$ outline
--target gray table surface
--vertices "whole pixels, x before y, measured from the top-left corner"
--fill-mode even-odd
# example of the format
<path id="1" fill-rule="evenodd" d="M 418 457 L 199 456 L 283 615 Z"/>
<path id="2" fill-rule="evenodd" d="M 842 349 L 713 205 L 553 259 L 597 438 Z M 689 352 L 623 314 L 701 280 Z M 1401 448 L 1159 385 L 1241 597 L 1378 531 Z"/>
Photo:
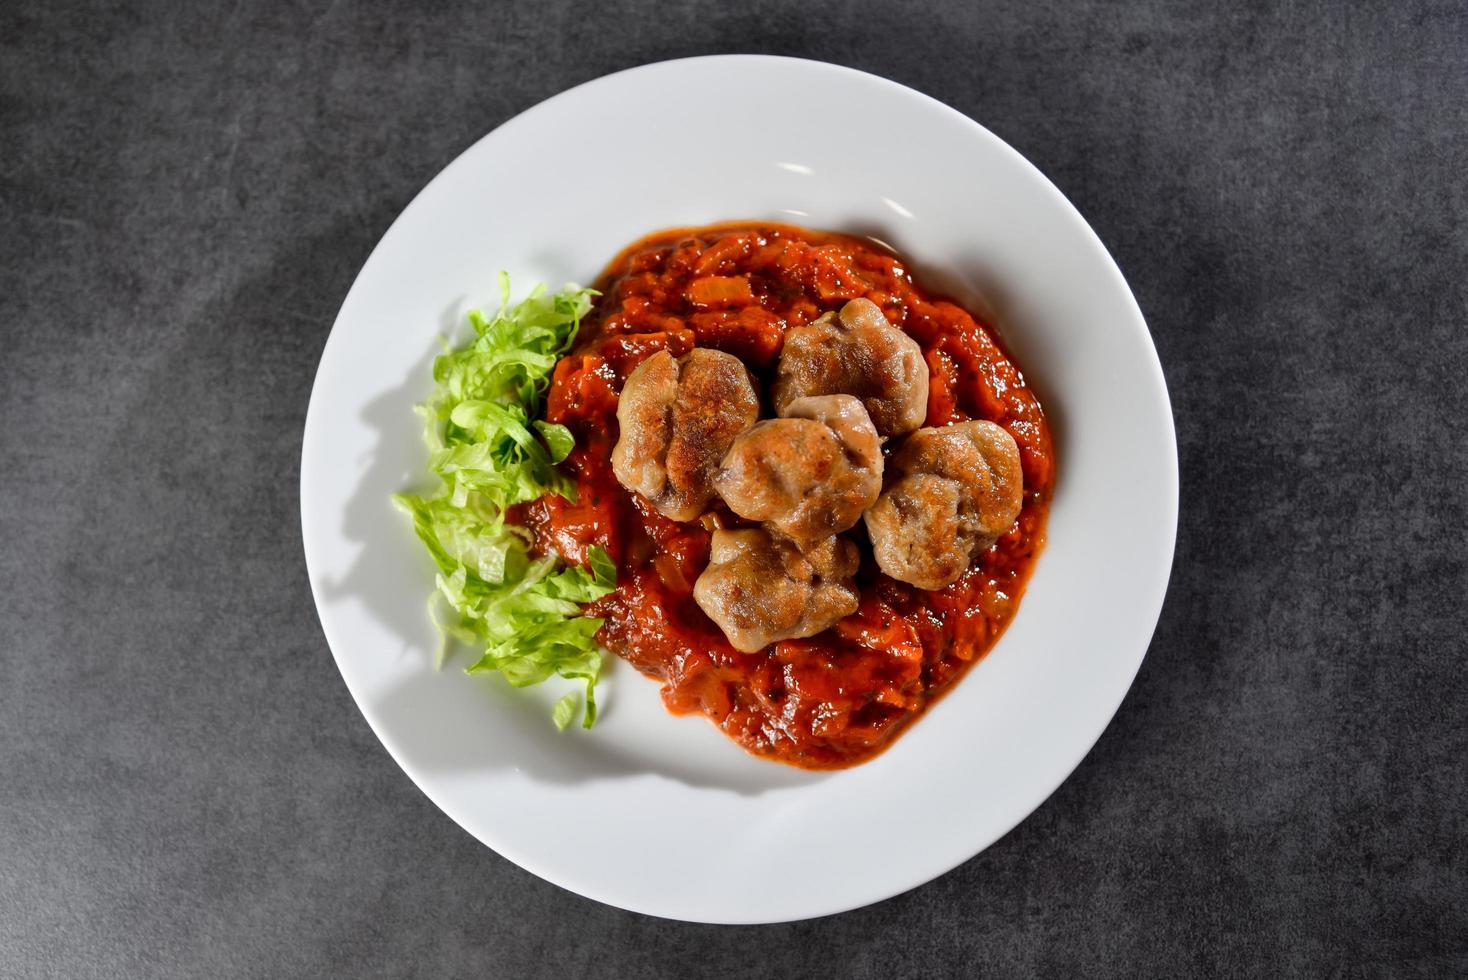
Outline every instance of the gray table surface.
<path id="1" fill-rule="evenodd" d="M 295 5 L 244 2 L 127 6 L 6 1 L 0 11 L 0 977 L 598 976 L 1445 975 L 1468 973 L 1465 501 L 1468 488 L 1468 8 L 1420 1 L 1338 10 L 1315 4 L 882 3 L 862 12 L 831 2 Z M 981 121 L 1036 163 L 1076 204 L 1117 258 L 1148 318 L 1171 389 L 1180 443 L 1182 510 L 1175 569 L 1155 640 L 1130 696 L 1086 762 L 1033 816 L 998 844 L 934 883 L 876 906 L 825 920 L 758 928 L 691 926 L 609 909 L 546 884 L 481 846 L 435 809 L 378 745 L 339 679 L 313 611 L 301 553 L 296 492 L 302 424 L 315 366 L 338 305 L 377 238 L 422 185 L 475 138 L 567 86 L 649 60 L 728 51 L 764 51 L 838 61 L 916 86 Z"/>

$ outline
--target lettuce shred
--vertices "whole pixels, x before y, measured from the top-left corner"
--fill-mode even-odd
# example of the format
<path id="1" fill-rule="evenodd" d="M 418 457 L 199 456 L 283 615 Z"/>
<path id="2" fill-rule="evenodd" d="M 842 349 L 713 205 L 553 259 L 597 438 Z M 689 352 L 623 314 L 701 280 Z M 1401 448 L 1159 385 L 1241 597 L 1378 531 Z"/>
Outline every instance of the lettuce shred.
<path id="1" fill-rule="evenodd" d="M 585 683 L 583 727 L 591 728 L 596 718 L 595 688 L 603 659 L 595 637 L 604 620 L 583 615 L 582 606 L 614 590 L 617 570 L 603 549 L 588 550 L 588 567 L 567 564 L 555 556 L 533 557 L 530 532 L 506 520 L 506 508 L 551 493 L 575 501 L 575 483 L 556 468 L 575 446 L 569 429 L 538 419 L 556 360 L 573 344 L 582 318 L 589 311 L 595 291 L 571 286 L 553 295 L 538 285 L 525 299 L 511 307 L 508 275 L 500 273 L 500 311 L 491 319 L 474 310 L 468 315 L 476 337 L 465 347 L 447 351 L 434 361 L 434 394 L 418 409 L 424 417 L 430 470 L 442 483 L 432 495 L 398 494 L 392 499 L 408 516 L 439 570 L 429 610 L 442 635 L 439 662 L 450 638 L 469 644 L 480 656 L 466 669 L 471 673 L 497 671 L 518 688 L 535 684 L 555 675 Z M 563 730 L 575 716 L 577 696 L 570 694 L 556 702 L 551 719 Z"/>

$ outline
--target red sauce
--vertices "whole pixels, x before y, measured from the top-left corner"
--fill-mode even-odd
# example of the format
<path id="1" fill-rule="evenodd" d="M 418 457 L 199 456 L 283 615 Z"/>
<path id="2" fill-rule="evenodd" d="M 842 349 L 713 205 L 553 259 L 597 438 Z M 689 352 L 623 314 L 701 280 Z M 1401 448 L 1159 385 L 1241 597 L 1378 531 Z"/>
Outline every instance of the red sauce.
<path id="1" fill-rule="evenodd" d="M 780 225 L 745 223 L 660 232 L 631 245 L 611 263 L 597 286 L 603 293 L 576 346 L 555 368 L 546 416 L 571 428 L 578 444 L 566 465 L 578 483 L 578 503 L 550 496 L 523 507 L 517 518 L 535 531 L 541 548 L 581 562 L 590 543 L 605 547 L 619 567 L 619 587 L 591 610 L 607 619 L 599 637 L 606 647 L 663 684 L 664 703 L 675 713 L 702 712 L 748 751 L 808 769 L 849 767 L 879 753 L 992 646 L 1012 618 L 1042 542 L 1055 469 L 1050 434 L 1038 399 L 990 332 L 962 307 L 923 291 L 899 257 L 860 239 Z M 692 600 L 692 586 L 707 562 L 711 524 L 736 527 L 745 523 L 720 505 L 700 523 L 681 524 L 663 517 L 617 483 L 609 461 L 619 431 L 615 414 L 622 381 L 640 361 L 662 348 L 679 355 L 698 345 L 737 354 L 767 383 L 787 330 L 863 295 L 921 344 L 931 373 L 927 426 L 982 417 L 1006 427 L 1020 447 L 1026 495 L 1017 523 L 952 586 L 930 593 L 890 579 L 876 569 L 867 546 L 858 579 L 863 599 L 857 613 L 816 637 L 781 642 L 754 654 L 738 653 Z M 865 545 L 860 524 L 851 534 Z"/>

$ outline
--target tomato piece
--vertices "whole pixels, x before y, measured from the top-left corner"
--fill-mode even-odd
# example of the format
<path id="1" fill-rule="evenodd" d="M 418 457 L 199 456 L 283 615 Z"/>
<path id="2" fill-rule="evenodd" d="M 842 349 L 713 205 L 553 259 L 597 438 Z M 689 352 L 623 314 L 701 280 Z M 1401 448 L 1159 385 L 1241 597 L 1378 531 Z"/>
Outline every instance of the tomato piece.
<path id="1" fill-rule="evenodd" d="M 686 288 L 684 294 L 688 302 L 696 308 L 711 309 L 747 306 L 755 302 L 749 279 L 742 276 L 707 276 L 693 280 Z"/>

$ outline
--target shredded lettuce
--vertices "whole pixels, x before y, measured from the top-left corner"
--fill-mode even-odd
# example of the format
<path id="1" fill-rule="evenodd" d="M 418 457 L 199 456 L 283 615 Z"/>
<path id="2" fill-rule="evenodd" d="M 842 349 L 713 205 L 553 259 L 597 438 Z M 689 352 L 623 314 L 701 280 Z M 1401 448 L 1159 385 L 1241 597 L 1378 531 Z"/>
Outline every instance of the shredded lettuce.
<path id="1" fill-rule="evenodd" d="M 574 501 L 576 484 L 556 468 L 575 447 L 570 430 L 538 419 L 555 362 L 574 342 L 582 317 L 589 311 L 594 291 L 571 286 L 551 295 L 540 285 L 512 308 L 508 275 L 500 273 L 500 312 L 488 319 L 476 310 L 468 315 L 476 337 L 467 346 L 439 355 L 432 368 L 436 389 L 419 411 L 424 417 L 430 469 L 442 483 L 432 495 L 395 494 L 394 502 L 410 516 L 415 530 L 439 569 L 429 611 L 441 633 L 440 662 L 450 637 L 471 646 L 480 655 L 467 669 L 470 673 L 497 671 L 516 687 L 534 685 L 554 675 L 584 682 L 583 728 L 591 728 L 597 718 L 594 690 L 603 660 L 595 636 L 604 621 L 583 615 L 582 605 L 608 594 L 616 585 L 616 569 L 606 552 L 594 546 L 588 550 L 588 567 L 568 565 L 555 556 L 533 557 L 530 532 L 505 520 L 506 508 L 553 493 Z M 574 719 L 577 698 L 572 693 L 556 702 L 551 719 L 562 730 Z"/>

